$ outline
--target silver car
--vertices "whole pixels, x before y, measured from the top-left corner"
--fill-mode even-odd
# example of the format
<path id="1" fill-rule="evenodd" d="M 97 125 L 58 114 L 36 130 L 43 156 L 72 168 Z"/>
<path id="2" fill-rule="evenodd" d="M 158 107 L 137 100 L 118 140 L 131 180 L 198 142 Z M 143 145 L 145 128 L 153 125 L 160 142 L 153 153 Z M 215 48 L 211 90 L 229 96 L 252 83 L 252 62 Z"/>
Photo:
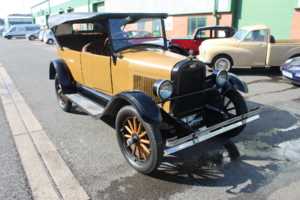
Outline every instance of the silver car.
<path id="1" fill-rule="evenodd" d="M 55 43 L 55 38 L 53 32 L 50 30 L 46 30 L 43 36 L 43 41 L 44 43 L 49 44 L 51 45 Z"/>
<path id="2" fill-rule="evenodd" d="M 11 26 L 8 30 L 3 33 L 3 37 L 7 38 L 8 39 L 17 38 L 22 37 L 23 39 L 26 35 L 27 34 L 40 29 L 40 26 L 38 25 L 30 24 L 24 25 L 17 25 Z"/>

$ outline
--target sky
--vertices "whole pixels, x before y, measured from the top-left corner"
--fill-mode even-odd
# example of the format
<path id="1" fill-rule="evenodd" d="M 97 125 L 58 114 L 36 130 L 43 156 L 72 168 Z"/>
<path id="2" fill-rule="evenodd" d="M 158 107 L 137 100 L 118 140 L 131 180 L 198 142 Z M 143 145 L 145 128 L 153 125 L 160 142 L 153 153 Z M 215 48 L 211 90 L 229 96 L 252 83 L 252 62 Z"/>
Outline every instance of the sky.
<path id="1" fill-rule="evenodd" d="M 30 13 L 30 10 L 31 6 L 42 1 L 43 0 L 0 0 L 0 18 L 4 18 L 5 17 L 9 14 L 14 13 Z"/>

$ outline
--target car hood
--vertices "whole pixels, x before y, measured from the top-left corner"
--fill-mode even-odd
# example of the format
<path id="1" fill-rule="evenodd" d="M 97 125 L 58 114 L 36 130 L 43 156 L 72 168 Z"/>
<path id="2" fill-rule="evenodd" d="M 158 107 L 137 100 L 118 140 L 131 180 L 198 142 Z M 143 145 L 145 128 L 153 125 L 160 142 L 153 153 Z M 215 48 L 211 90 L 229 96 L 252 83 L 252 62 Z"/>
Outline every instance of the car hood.
<path id="1" fill-rule="evenodd" d="M 138 49 L 133 49 L 127 50 L 122 52 L 122 55 L 123 59 L 127 61 L 134 71 L 140 74 L 142 74 L 146 73 L 151 76 L 155 77 L 157 76 L 161 76 L 161 78 L 170 78 L 170 73 L 173 68 L 176 64 L 182 60 L 186 59 L 186 57 L 167 51 L 159 49 L 149 48 L 145 49 L 144 47 L 143 49 L 137 48 Z"/>
<path id="2" fill-rule="evenodd" d="M 237 40 L 233 38 L 226 38 L 222 39 L 209 39 L 204 41 L 201 45 L 202 46 L 218 45 L 233 45 L 237 44 Z"/>

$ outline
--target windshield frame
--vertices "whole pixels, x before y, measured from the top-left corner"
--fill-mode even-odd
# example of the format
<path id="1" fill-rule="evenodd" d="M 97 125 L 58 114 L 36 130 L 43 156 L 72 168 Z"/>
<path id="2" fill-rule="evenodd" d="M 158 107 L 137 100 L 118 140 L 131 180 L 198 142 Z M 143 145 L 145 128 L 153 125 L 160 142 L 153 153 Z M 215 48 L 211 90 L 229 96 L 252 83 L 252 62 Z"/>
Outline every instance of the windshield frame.
<path id="1" fill-rule="evenodd" d="M 165 50 L 169 49 L 168 48 L 168 41 L 166 36 L 166 32 L 164 18 L 162 17 L 152 17 L 142 16 L 144 17 L 140 17 L 137 21 L 141 19 L 159 19 L 161 23 L 161 37 L 156 37 L 158 38 L 162 38 L 163 40 L 163 45 L 154 44 L 148 43 L 132 44 L 124 47 L 123 48 L 115 49 L 113 43 L 115 39 L 113 39 L 112 35 L 111 24 L 111 20 L 118 19 L 124 19 L 122 18 L 112 18 L 108 20 L 109 38 L 111 42 L 110 47 L 111 45 L 111 50 L 113 53 L 117 53 L 128 49 L 145 46 L 145 47 L 154 48 L 159 48 Z M 141 38 L 136 38 L 139 39 L 143 39 Z"/>
<path id="2" fill-rule="evenodd" d="M 242 41 L 246 38 L 251 31 L 244 29 L 240 29 L 231 37 L 237 40 Z M 246 32 L 245 33 L 243 37 L 241 38 L 237 38 L 236 35 L 240 32 L 242 31 Z"/>

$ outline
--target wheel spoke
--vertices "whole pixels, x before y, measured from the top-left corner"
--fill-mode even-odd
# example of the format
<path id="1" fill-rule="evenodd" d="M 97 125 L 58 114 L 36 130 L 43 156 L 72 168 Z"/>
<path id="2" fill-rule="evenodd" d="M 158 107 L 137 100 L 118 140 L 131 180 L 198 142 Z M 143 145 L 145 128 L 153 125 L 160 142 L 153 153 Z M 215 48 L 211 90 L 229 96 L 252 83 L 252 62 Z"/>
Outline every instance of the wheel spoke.
<path id="1" fill-rule="evenodd" d="M 141 139 L 140 142 L 144 144 L 150 144 L 150 141 L 145 139 Z"/>
<path id="2" fill-rule="evenodd" d="M 125 126 L 125 128 L 132 136 L 133 133 L 131 129 L 127 126 Z"/>
<path id="3" fill-rule="evenodd" d="M 137 133 L 138 135 L 141 131 L 142 124 L 139 122 L 138 125 Z"/>
<path id="4" fill-rule="evenodd" d="M 131 138 L 131 135 L 125 134 L 124 137 L 127 138 Z"/>
<path id="5" fill-rule="evenodd" d="M 225 107 L 226 109 L 230 104 L 231 103 L 232 103 L 230 99 L 226 104 Z"/>
<path id="6" fill-rule="evenodd" d="M 127 121 L 127 122 L 131 130 L 134 130 L 133 126 L 129 118 Z"/>
<path id="7" fill-rule="evenodd" d="M 142 132 L 139 136 L 140 139 L 144 137 L 144 135 L 145 137 L 147 133 L 146 132 L 145 130 L 144 132 Z"/>
<path id="8" fill-rule="evenodd" d="M 147 155 L 147 157 L 150 153 L 149 149 L 143 144 L 140 144 L 140 146 L 141 146 L 143 150 Z"/>
<path id="9" fill-rule="evenodd" d="M 136 151 L 135 152 L 138 159 L 140 159 L 140 150 L 138 145 L 136 145 Z"/>
<path id="10" fill-rule="evenodd" d="M 133 120 L 133 131 L 136 132 L 137 130 L 137 124 L 136 117 L 134 117 Z"/>

